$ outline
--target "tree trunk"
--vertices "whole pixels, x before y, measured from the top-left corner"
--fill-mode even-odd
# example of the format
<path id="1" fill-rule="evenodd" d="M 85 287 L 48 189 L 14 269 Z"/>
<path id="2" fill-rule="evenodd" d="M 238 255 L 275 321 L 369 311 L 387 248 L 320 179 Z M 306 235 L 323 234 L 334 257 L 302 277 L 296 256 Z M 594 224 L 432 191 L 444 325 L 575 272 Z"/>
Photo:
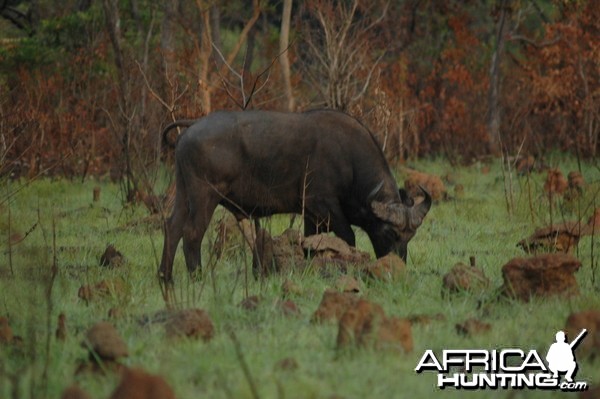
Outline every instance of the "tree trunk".
<path id="1" fill-rule="evenodd" d="M 489 139 L 488 151 L 493 154 L 498 154 L 501 146 L 501 134 L 500 130 L 501 124 L 501 111 L 499 101 L 500 94 L 501 68 L 501 63 L 504 50 L 504 45 L 505 25 L 507 14 L 508 0 L 501 0 L 500 9 L 500 17 L 497 32 L 494 51 L 491 62 L 490 71 L 490 86 L 488 96 L 488 141 Z"/>
<path id="2" fill-rule="evenodd" d="M 287 102 L 287 111 L 294 111 L 295 107 L 295 100 L 293 94 L 291 82 L 291 75 L 288 48 L 289 50 L 289 36 L 291 16 L 292 6 L 292 0 L 284 0 L 279 44 L 280 54 L 279 60 L 280 62 L 282 77 L 284 85 L 284 91 Z"/>

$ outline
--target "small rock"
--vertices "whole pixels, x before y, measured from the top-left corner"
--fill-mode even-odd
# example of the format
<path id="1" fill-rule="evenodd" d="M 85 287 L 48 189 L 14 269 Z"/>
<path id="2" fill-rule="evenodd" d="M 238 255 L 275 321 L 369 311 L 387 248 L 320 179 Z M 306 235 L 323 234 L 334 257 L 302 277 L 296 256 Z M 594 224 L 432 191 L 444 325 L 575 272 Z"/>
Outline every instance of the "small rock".
<path id="1" fill-rule="evenodd" d="M 406 271 L 406 266 L 403 260 L 397 255 L 393 253 L 389 253 L 388 255 L 380 258 L 365 268 L 366 275 L 374 279 L 388 281 L 393 281 L 405 275 Z"/>
<path id="2" fill-rule="evenodd" d="M 456 329 L 457 333 L 462 335 L 469 336 L 485 333 L 491 330 L 491 324 L 480 321 L 481 320 L 471 318 L 467 320 L 462 323 L 456 324 Z"/>
<path id="3" fill-rule="evenodd" d="M 186 309 L 172 312 L 168 317 L 165 323 L 165 327 L 167 338 L 179 337 L 200 338 L 206 342 L 212 339 L 214 335 L 214 326 L 207 312 L 201 309 Z"/>
<path id="4" fill-rule="evenodd" d="M 160 376 L 150 374 L 140 369 L 127 369 L 123 372 L 121 381 L 110 397 L 110 399 L 175 399 L 174 392 L 167 382 Z"/>
<path id="5" fill-rule="evenodd" d="M 561 294 L 573 295 L 580 293 L 574 274 L 581 266 L 581 262 L 570 255 L 557 253 L 540 255 L 532 258 L 515 258 L 502 267 L 502 271 L 504 283 L 502 290 L 503 295 L 527 302 L 533 296 L 539 296 L 544 297 Z"/>
<path id="6" fill-rule="evenodd" d="M 100 258 L 100 265 L 106 267 L 114 268 L 119 267 L 123 264 L 124 259 L 122 254 L 113 246 L 115 245 L 109 244 Z"/>
<path id="7" fill-rule="evenodd" d="M 462 263 L 458 263 L 453 266 L 449 272 L 444 275 L 442 286 L 442 294 L 443 296 L 449 293 L 458 293 L 463 292 L 480 293 L 484 291 L 489 287 L 490 283 L 489 279 L 485 275 L 482 269 L 474 266 L 468 266 Z"/>
<path id="8" fill-rule="evenodd" d="M 572 313 L 568 317 L 566 322 L 565 331 L 570 342 L 571 341 L 576 338 L 583 329 L 587 329 L 587 334 L 577 347 L 577 356 L 591 356 L 595 357 L 600 355 L 600 310 L 594 309 L 595 310 L 590 310 Z"/>
<path id="9" fill-rule="evenodd" d="M 327 321 L 339 321 L 346 309 L 355 303 L 359 299 L 355 294 L 347 293 L 342 293 L 331 290 L 326 290 L 323 294 L 322 299 L 317 309 L 313 315 L 311 321 L 314 322 L 319 323 Z"/>
<path id="10" fill-rule="evenodd" d="M 81 388 L 76 385 L 72 385 L 64 390 L 61 396 L 61 399 L 91 399 L 91 396 Z"/>

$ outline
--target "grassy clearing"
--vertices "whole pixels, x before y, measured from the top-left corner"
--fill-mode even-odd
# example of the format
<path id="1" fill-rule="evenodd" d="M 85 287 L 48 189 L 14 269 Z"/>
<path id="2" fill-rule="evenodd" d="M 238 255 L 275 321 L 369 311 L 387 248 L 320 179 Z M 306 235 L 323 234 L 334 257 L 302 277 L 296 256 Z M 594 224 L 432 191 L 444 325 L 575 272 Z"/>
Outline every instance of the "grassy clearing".
<path id="1" fill-rule="evenodd" d="M 179 398 L 251 398 L 252 394 L 228 331 L 234 330 L 261 398 L 325 398 L 337 395 L 347 398 L 381 398 L 428 397 L 440 392 L 445 397 L 505 397 L 512 393 L 504 391 L 470 392 L 449 390 L 438 392 L 435 374 L 416 375 L 413 370 L 425 349 L 531 347 L 544 354 L 571 311 L 600 307 L 599 238 L 584 237 L 576 252 L 583 265 L 577 275 L 582 295 L 573 298 L 537 299 L 528 303 L 494 302 L 494 289 L 483 295 L 462 294 L 449 300 L 440 297 L 442 275 L 457 262 L 466 262 L 473 255 L 497 288 L 502 284 L 500 267 L 513 257 L 525 256 L 514 244 L 550 220 L 548 201 L 542 191 L 544 175 L 534 174 L 529 178 L 513 176 L 513 209 L 508 214 L 501 164 L 493 164 L 485 175 L 481 165 L 455 169 L 442 162 L 421 162 L 415 166 L 424 171 L 444 175 L 451 171 L 453 179 L 464 186 L 465 197 L 435 204 L 409 247 L 409 272 L 405 280 L 393 283 L 361 281 L 364 296 L 382 305 L 388 315 L 400 315 L 444 313 L 447 321 L 412 327 L 416 349 L 408 355 L 357 349 L 339 354 L 335 348 L 337 325 L 312 325 L 309 321 L 325 288 L 332 286 L 336 277 L 324 278 L 311 271 L 271 277 L 262 282 L 244 278 L 252 260 L 240 241 L 231 243 L 224 256 L 199 284 L 188 281 L 180 249 L 175 260 L 176 297 L 181 306 L 206 308 L 216 326 L 216 336 L 210 343 L 166 340 L 162 325 L 140 325 L 139 319 L 165 307 L 155 276 L 162 247 L 162 232 L 157 223 L 150 223 L 143 208 L 122 208 L 119 187 L 106 182 L 89 181 L 39 180 L 21 189 L 8 203 L 0 204 L 0 314 L 9 317 L 14 332 L 24 338 L 22 349 L 0 347 L 0 397 L 58 397 L 65 387 L 76 381 L 95 398 L 107 398 L 116 385 L 117 376 L 73 375 L 79 361 L 86 359 L 86 350 L 79 345 L 84 331 L 94 322 L 107 318 L 108 309 L 119 306 L 126 316 L 114 322 L 129 346 L 130 354 L 124 363 L 163 375 L 174 388 Z M 580 214 L 587 220 L 597 199 L 600 177 L 597 167 L 583 164 L 582 173 L 590 186 L 581 201 L 554 207 L 553 220 L 573 220 Z M 129 287 L 125 296 L 87 304 L 76 296 L 80 285 L 120 276 Z M 301 310 L 301 318 L 286 318 L 275 306 L 281 295 L 281 284 L 287 277 L 302 287 L 302 294 L 292 297 Z M 492 324 L 492 332 L 467 339 L 456 334 L 454 324 L 474 316 Z M 114 243 L 127 259 L 120 269 L 110 270 L 99 267 L 99 258 L 108 243 Z M 577 379 L 600 384 L 600 369 L 597 362 L 581 362 Z M 66 313 L 69 335 L 65 344 L 53 339 L 58 313 Z M 238 305 L 247 292 L 265 298 L 256 312 L 243 311 Z M 270 222 L 273 235 L 283 231 L 289 222 L 287 217 L 275 217 Z M 300 367 L 294 371 L 286 371 L 276 365 L 283 358 L 294 358 Z M 37 227 L 19 243 L 8 247 L 9 234 L 24 234 L 37 222 Z M 519 391 L 518 397 L 544 397 L 561 395 L 542 391 Z M 26 182 L 3 182 L 2 197 Z M 358 233 L 358 248 L 372 251 L 367 237 Z M 578 168 L 573 160 L 559 161 L 564 173 Z M 207 259 L 214 228 L 203 244 L 203 260 Z M 102 190 L 100 202 L 92 203 L 92 189 L 98 184 Z M 56 279 L 50 279 L 55 256 L 57 268 Z"/>

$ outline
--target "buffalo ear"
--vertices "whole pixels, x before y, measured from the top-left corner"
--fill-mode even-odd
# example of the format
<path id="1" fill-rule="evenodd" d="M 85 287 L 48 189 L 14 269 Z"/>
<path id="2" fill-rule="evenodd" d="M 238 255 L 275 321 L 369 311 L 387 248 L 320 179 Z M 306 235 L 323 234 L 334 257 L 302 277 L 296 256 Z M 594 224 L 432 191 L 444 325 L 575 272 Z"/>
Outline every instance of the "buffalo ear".
<path id="1" fill-rule="evenodd" d="M 387 222 L 391 223 L 395 225 L 403 226 L 405 224 L 404 215 L 400 206 L 395 205 L 391 204 L 387 204 L 379 201 L 371 201 L 371 207 L 374 214 L 380 219 Z"/>

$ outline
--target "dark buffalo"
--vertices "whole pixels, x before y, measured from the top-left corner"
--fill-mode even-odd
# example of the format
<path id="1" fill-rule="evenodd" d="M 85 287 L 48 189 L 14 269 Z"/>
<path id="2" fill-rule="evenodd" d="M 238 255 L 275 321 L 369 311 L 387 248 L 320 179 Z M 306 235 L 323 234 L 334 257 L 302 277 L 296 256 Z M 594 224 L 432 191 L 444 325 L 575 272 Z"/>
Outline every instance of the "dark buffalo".
<path id="1" fill-rule="evenodd" d="M 216 112 L 196 121 L 178 121 L 163 130 L 163 136 L 174 126 L 189 127 L 178 138 L 175 151 L 176 173 L 176 198 L 173 212 L 165 226 L 165 238 L 159 276 L 170 282 L 175 251 L 182 236 L 186 264 L 189 272 L 194 272 L 200 264 L 201 242 L 216 206 L 220 204 L 233 213 L 238 219 L 262 217 L 280 213 L 304 214 L 305 236 L 331 231 L 350 245 L 355 246 L 355 235 L 350 225 L 360 226 L 368 235 L 378 258 L 393 251 L 406 260 L 408 242 L 414 235 L 431 206 L 431 196 L 423 190 L 424 200 L 416 206 L 404 190 L 399 190 L 381 150 L 369 130 L 357 120 L 347 114 L 330 110 L 320 110 L 301 113 L 287 113 L 256 111 L 232 112 Z"/>

